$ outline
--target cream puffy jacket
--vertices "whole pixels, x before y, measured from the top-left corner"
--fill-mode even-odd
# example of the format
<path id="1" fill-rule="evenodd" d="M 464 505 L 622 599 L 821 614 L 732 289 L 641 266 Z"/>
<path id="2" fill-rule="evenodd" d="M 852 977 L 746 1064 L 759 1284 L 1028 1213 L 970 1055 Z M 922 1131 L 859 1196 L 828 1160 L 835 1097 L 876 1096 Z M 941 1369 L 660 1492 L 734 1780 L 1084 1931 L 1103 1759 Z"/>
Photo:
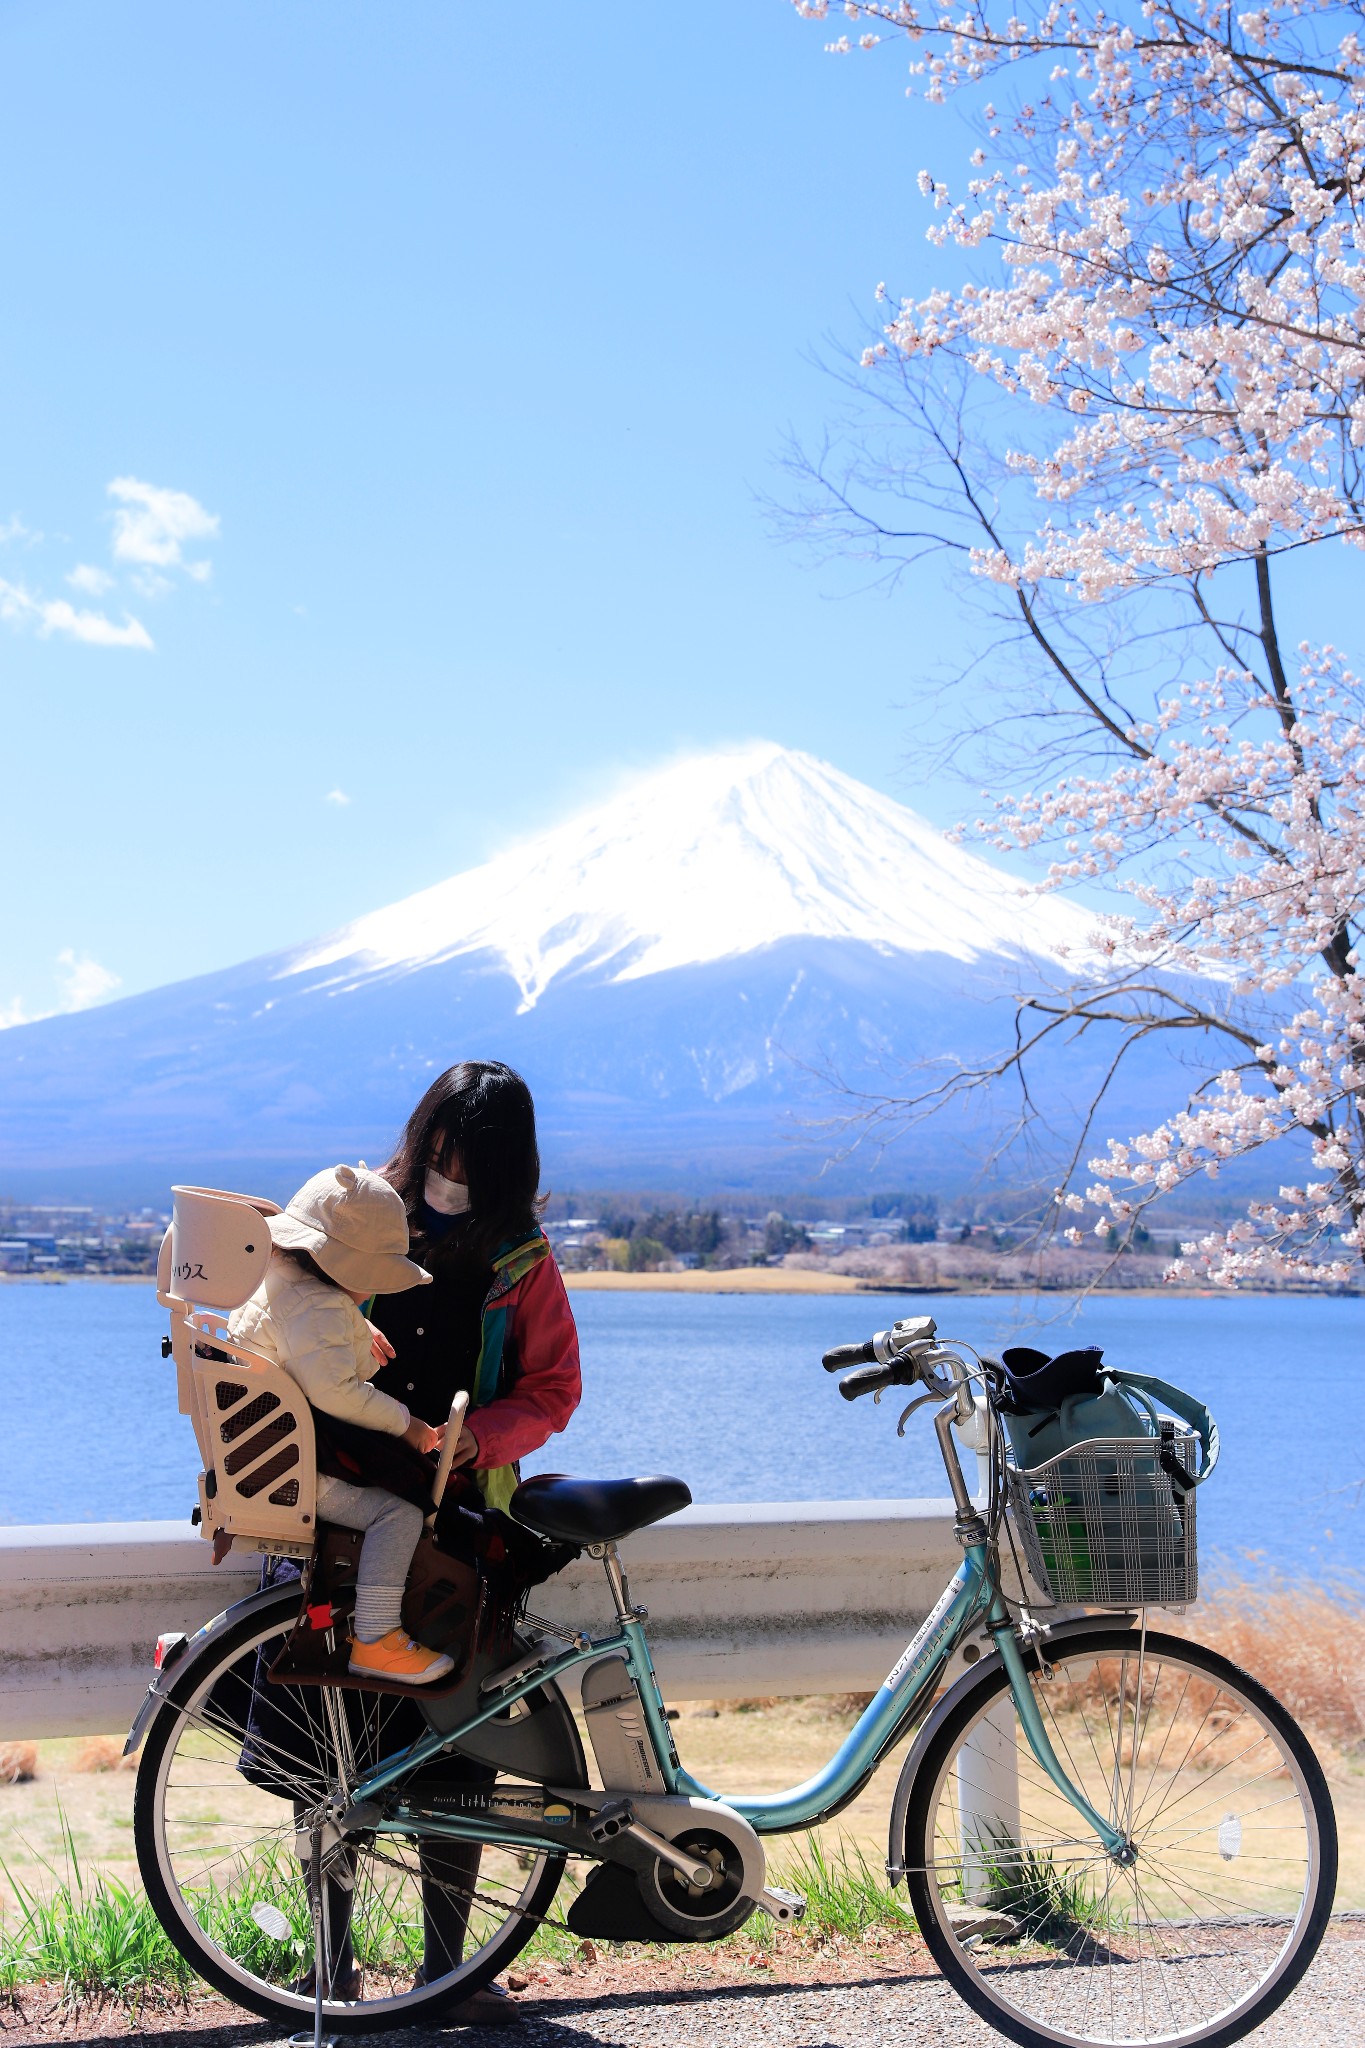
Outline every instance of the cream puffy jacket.
<path id="1" fill-rule="evenodd" d="M 278 1362 L 298 1384 L 312 1407 L 342 1420 L 377 1431 L 400 1436 L 408 1427 L 411 1413 L 403 1403 L 368 1384 L 380 1367 L 371 1350 L 371 1331 L 355 1304 L 339 1289 L 308 1274 L 291 1259 L 275 1255 L 257 1292 L 229 1317 L 229 1333 L 246 1347 Z"/>

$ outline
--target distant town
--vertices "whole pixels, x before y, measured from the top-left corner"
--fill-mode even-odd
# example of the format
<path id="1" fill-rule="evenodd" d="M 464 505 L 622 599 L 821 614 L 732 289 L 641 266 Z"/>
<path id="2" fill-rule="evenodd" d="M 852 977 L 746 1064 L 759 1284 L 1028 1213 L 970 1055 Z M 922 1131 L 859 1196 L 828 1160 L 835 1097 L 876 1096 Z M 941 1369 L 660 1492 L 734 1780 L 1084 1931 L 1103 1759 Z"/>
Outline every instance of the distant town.
<path id="1" fill-rule="evenodd" d="M 543 1226 L 565 1273 L 667 1274 L 699 1269 L 723 1272 L 748 1267 L 769 1267 L 846 1276 L 916 1291 L 1157 1287 L 1182 1238 L 1198 1233 L 1201 1222 L 1157 1234 L 1144 1232 L 1118 1254 L 1112 1242 L 1093 1238 L 1079 1248 L 1042 1240 L 1028 1217 L 981 1213 L 979 1203 L 940 1204 L 931 1194 L 906 1193 L 853 1197 L 732 1197 L 684 1206 L 664 1196 L 555 1194 L 546 1203 Z M 0 1278 L 59 1281 L 77 1277 L 145 1277 L 153 1274 L 170 1211 L 147 1206 L 106 1212 L 92 1205 L 27 1204 L 0 1199 Z"/>
<path id="2" fill-rule="evenodd" d="M 887 1197 L 860 1204 L 861 1213 L 800 1216 L 765 1207 L 751 1214 L 718 1207 L 683 1208 L 600 1195 L 578 1204 L 590 1213 L 554 1214 L 566 1207 L 563 1197 L 549 1204 L 544 1227 L 565 1270 L 656 1271 L 780 1264 L 793 1253 L 820 1259 L 860 1249 L 875 1249 L 971 1234 L 982 1226 L 940 1223 L 933 1197 Z M 170 1220 L 169 1209 L 142 1208 L 105 1214 L 93 1206 L 25 1204 L 0 1201 L 0 1274 L 148 1274 L 154 1272 L 158 1247 Z"/>
<path id="3" fill-rule="evenodd" d="M 147 1207 L 108 1215 L 90 1206 L 24 1204 L 0 1201 L 0 1275 L 143 1275 L 155 1272 L 157 1252 L 170 1216 Z"/>
<path id="4" fill-rule="evenodd" d="M 1024 1286 L 1073 1287 L 1094 1284 L 1111 1267 L 1124 1287 L 1158 1285 L 1163 1267 L 1179 1248 L 1173 1233 L 1157 1240 L 1144 1231 L 1136 1245 L 1116 1261 L 1113 1247 L 1097 1240 L 1088 1250 L 1040 1243 L 1034 1222 L 976 1212 L 975 1205 L 940 1206 L 934 1196 L 916 1192 L 855 1198 L 787 1197 L 772 1205 L 756 1200 L 684 1208 L 636 1197 L 574 1205 L 573 1198 L 557 1197 L 547 1208 L 545 1228 L 564 1272 L 666 1273 L 699 1268 L 722 1270 L 763 1266 L 828 1273 L 922 1291 Z"/>
<path id="5" fill-rule="evenodd" d="M 1032 1236 L 1029 1225 L 941 1212 L 933 1195 L 903 1193 L 857 1198 L 787 1198 L 781 1207 L 760 1199 L 681 1207 L 660 1196 L 552 1196 L 545 1210 L 545 1229 L 564 1270 L 638 1272 L 817 1263 L 863 1254 L 893 1266 L 907 1248 L 941 1245 L 984 1255 L 1017 1249 Z M 170 1211 L 147 1207 L 105 1213 L 93 1206 L 26 1204 L 0 1200 L 0 1272 L 15 1274 L 150 1274 Z"/>

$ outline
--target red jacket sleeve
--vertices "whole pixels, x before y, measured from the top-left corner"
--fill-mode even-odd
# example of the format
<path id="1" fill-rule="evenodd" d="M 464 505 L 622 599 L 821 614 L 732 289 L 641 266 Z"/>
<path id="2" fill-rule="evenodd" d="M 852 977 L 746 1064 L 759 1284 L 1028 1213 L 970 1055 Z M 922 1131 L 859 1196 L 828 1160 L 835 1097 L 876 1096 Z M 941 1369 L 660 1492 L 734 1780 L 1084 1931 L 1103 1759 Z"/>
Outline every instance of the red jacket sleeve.
<path id="1" fill-rule="evenodd" d="M 515 1344 L 519 1376 L 509 1392 L 468 1416 L 467 1425 L 479 1444 L 474 1466 L 484 1469 L 512 1463 L 535 1450 L 568 1424 L 582 1397 L 578 1334 L 564 1283 L 553 1256 L 545 1256 L 522 1278 L 510 1296 L 511 1315 L 508 1336 Z"/>

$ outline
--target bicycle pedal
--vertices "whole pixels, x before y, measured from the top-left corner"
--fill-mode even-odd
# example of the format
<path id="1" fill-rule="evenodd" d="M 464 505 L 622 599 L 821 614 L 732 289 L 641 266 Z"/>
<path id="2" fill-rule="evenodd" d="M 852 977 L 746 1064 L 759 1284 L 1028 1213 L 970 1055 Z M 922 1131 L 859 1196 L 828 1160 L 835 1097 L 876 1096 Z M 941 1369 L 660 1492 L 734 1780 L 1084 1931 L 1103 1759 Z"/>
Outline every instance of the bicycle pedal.
<path id="1" fill-rule="evenodd" d="M 804 1918 L 807 1908 L 804 1897 L 784 1887 L 766 1885 L 757 1903 L 779 1924 L 791 1924 Z"/>
<path id="2" fill-rule="evenodd" d="M 636 1819 L 630 1800 L 618 1799 L 602 1806 L 588 1824 L 588 1834 L 593 1841 L 600 1844 L 611 1840 L 631 1827 Z"/>

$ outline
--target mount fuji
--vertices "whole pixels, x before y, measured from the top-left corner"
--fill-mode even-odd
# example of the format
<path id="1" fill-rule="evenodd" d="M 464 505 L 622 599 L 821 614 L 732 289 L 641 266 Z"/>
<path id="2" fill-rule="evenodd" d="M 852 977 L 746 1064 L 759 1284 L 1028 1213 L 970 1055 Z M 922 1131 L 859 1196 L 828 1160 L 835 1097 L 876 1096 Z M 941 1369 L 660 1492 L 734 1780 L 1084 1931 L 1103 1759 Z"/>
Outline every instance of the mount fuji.
<path id="1" fill-rule="evenodd" d="M 79 1191 L 151 1200 L 170 1178 L 286 1190 L 325 1159 L 383 1156 L 407 1111 L 435 1073 L 461 1057 L 502 1057 L 525 1073 L 537 1098 L 548 1184 L 706 1192 L 807 1182 L 840 1142 L 814 1125 L 843 1107 L 819 1074 L 880 1094 L 905 1085 L 905 1065 L 924 1058 L 969 1056 L 1007 1042 L 1018 984 L 1089 951 L 1095 918 L 1056 897 L 1031 895 L 1015 877 L 949 841 L 912 811 L 804 753 L 761 745 L 684 760 L 640 779 L 613 801 L 313 943 L 83 1012 L 11 1028 L 0 1035 L 0 1192 Z M 967 1130 L 924 1126 L 877 1169 L 880 1179 L 943 1189 L 963 1182 L 988 1129 Z M 866 1185 L 873 1162 L 856 1154 L 825 1185 Z"/>

